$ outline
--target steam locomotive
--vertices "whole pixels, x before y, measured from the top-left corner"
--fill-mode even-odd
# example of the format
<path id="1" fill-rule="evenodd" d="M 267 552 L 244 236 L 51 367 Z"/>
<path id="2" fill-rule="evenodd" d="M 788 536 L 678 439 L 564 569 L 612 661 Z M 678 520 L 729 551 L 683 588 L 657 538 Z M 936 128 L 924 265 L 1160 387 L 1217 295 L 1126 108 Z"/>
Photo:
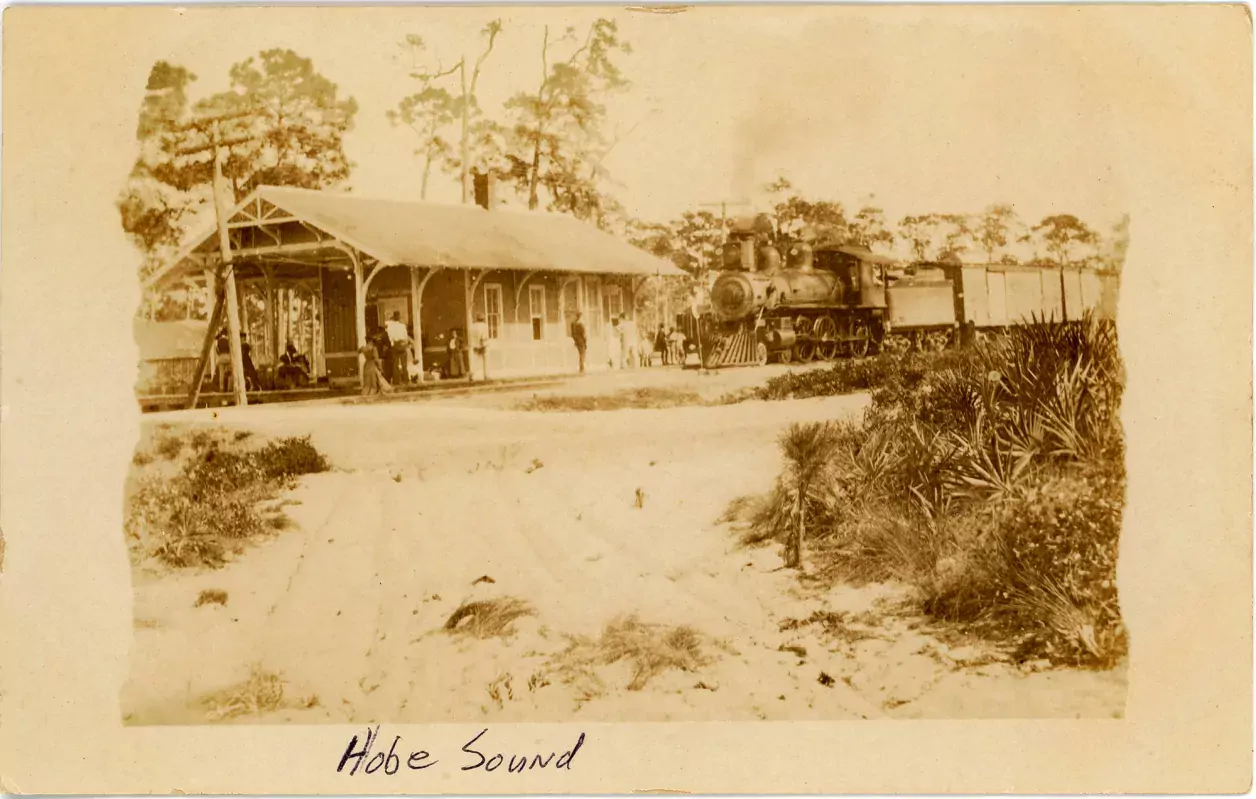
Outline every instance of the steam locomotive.
<path id="1" fill-rule="evenodd" d="M 702 366 L 711 367 L 778 361 L 831 360 L 842 355 L 861 357 L 878 348 L 886 332 L 886 269 L 890 261 L 862 247 L 819 243 L 807 232 L 779 248 L 772 243 L 773 225 L 765 215 L 733 221 L 722 254 L 722 268 L 709 288 L 706 312 L 701 316 L 697 336 Z"/>
<path id="2" fill-rule="evenodd" d="M 892 261 L 864 247 L 818 241 L 805 230 L 797 239 L 774 244 L 772 221 L 765 215 L 737 220 L 731 225 L 722 253 L 722 267 L 708 289 L 705 309 L 694 319 L 687 337 L 695 342 L 700 365 L 709 368 L 738 365 L 862 357 L 883 347 L 940 349 L 956 341 L 961 324 L 987 330 L 1028 323 L 1036 319 L 1073 320 L 1089 312 L 1104 318 L 1115 318 L 1118 282 L 1115 274 L 1051 266 L 946 263 L 918 265 L 913 274 L 891 272 Z"/>

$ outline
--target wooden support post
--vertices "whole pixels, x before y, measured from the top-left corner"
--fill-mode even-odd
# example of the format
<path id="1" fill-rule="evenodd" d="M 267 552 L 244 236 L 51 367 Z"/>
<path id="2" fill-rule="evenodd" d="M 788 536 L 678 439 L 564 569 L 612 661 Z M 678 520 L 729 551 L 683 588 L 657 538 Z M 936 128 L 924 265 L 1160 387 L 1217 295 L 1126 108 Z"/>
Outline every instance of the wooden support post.
<path id="1" fill-rule="evenodd" d="M 227 149 L 216 147 L 215 152 L 213 176 L 215 209 L 225 284 L 225 298 L 234 390 L 237 407 L 247 406 L 246 377 L 244 373 L 243 358 L 240 336 L 240 323 L 238 301 L 228 226 L 230 207 L 224 208 L 224 193 L 229 190 L 225 183 L 222 172 L 222 163 L 227 153 Z M 213 127 L 215 141 L 219 140 L 217 124 Z"/>
<path id="2" fill-rule="evenodd" d="M 217 280 L 217 275 L 214 270 L 206 268 L 204 272 L 207 290 L 210 298 L 211 320 L 209 336 L 216 336 L 218 326 L 212 323 L 212 316 L 222 299 Z M 211 380 L 216 379 L 217 357 L 211 357 L 208 364 L 208 375 Z M 218 324 L 222 324 L 220 318 Z"/>
<path id="3" fill-rule="evenodd" d="M 365 287 L 362 263 L 355 254 L 350 253 L 354 264 L 355 306 L 355 331 L 357 339 L 356 349 L 365 346 L 367 333 L 366 322 L 366 306 Z M 361 378 L 364 370 L 365 356 L 358 352 L 358 361 L 359 377 Z"/>
<path id="4" fill-rule="evenodd" d="M 273 278 L 273 274 L 270 268 L 262 266 L 261 270 L 264 276 L 265 294 L 264 298 L 265 306 L 264 322 L 265 336 L 267 340 L 267 350 L 271 360 L 272 378 L 277 372 L 279 327 L 277 293 Z"/>
<path id="5" fill-rule="evenodd" d="M 417 362 L 420 382 L 424 382 L 426 377 L 424 364 L 421 325 L 421 296 L 422 284 L 420 280 L 418 267 L 409 266 L 411 296 L 410 301 L 411 331 L 413 341 L 414 357 Z"/>
<path id="6" fill-rule="evenodd" d="M 474 355 L 471 336 L 473 319 L 473 291 L 471 285 L 470 269 L 466 268 L 464 272 L 465 327 L 464 329 L 463 344 L 466 355 L 465 365 L 468 382 L 474 382 Z"/>
<path id="7" fill-rule="evenodd" d="M 224 298 L 221 294 L 215 294 L 213 308 L 209 321 L 209 325 L 198 364 L 189 393 L 188 409 L 195 409 L 197 404 L 208 364 L 213 363 L 217 356 L 212 351 L 218 329 L 222 322 Z"/>

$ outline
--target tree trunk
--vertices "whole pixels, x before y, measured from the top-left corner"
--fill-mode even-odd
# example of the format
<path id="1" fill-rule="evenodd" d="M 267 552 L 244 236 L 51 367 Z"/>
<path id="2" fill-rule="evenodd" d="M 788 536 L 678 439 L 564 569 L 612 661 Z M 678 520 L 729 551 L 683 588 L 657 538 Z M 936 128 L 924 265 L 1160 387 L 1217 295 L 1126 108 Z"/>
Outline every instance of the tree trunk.
<path id="1" fill-rule="evenodd" d="M 432 159 L 430 153 L 426 156 L 425 165 L 422 177 L 421 188 L 421 200 L 425 201 L 428 188 Z"/>
<path id="2" fill-rule="evenodd" d="M 545 26 L 543 35 L 542 58 L 542 80 L 537 96 L 536 136 L 529 180 L 529 210 L 536 210 L 538 203 L 539 166 L 544 125 L 545 109 L 545 92 L 549 79 L 548 56 L 548 26 Z"/>
<path id="3" fill-rule="evenodd" d="M 803 500 L 804 492 L 800 486 L 795 502 L 795 524 L 791 534 L 787 548 L 785 567 L 790 568 L 801 568 L 801 561 L 802 539 L 804 534 L 805 518 L 805 504 Z"/>
<path id="4" fill-rule="evenodd" d="M 469 133 L 469 105 L 465 58 L 463 58 L 460 70 L 462 95 L 460 148 L 461 164 L 461 182 L 462 204 L 469 203 L 470 193 L 470 183 L 468 157 L 469 145 L 468 141 Z"/>

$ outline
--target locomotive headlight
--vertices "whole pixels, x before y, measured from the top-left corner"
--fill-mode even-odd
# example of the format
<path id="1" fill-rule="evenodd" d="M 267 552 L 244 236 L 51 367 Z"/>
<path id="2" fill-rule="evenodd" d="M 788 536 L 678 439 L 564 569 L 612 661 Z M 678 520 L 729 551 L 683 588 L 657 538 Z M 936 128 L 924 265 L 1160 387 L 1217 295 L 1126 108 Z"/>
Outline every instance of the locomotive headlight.
<path id="1" fill-rule="evenodd" d="M 719 318 L 725 321 L 730 321 L 744 318 L 752 312 L 759 303 L 752 281 L 745 274 L 738 272 L 726 272 L 717 278 L 711 289 L 711 300 L 713 308 Z"/>

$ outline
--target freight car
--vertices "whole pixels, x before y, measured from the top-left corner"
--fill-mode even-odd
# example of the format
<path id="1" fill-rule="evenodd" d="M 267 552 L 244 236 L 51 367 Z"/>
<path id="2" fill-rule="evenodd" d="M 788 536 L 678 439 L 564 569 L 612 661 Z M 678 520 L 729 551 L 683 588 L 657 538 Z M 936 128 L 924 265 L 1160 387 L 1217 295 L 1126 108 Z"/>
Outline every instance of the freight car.
<path id="1" fill-rule="evenodd" d="M 1115 310 L 1115 277 L 1057 268 L 948 264 L 929 265 L 910 276 L 892 274 L 892 261 L 863 247 L 828 242 L 816 243 L 809 237 L 774 246 L 771 221 L 762 216 L 735 221 L 724 246 L 722 268 L 711 282 L 704 307 L 686 333 L 701 365 L 710 368 L 754 363 L 829 360 L 842 356 L 863 357 L 888 342 L 891 346 L 941 347 L 954 340 L 961 324 L 970 322 L 979 329 L 997 328 L 1038 318 L 1076 319 L 1089 309 L 1112 318 Z"/>
<path id="2" fill-rule="evenodd" d="M 969 322 L 978 331 L 991 331 L 1010 326 L 1028 323 L 1035 319 L 1076 320 L 1089 312 L 1102 318 L 1115 319 L 1118 283 L 1115 274 L 1073 268 L 1063 269 L 1053 265 L 1029 265 L 940 263 L 920 266 L 915 274 L 891 280 L 887 289 L 888 312 L 883 345 L 893 349 L 914 348 L 938 349 L 952 343 L 960 326 Z"/>

